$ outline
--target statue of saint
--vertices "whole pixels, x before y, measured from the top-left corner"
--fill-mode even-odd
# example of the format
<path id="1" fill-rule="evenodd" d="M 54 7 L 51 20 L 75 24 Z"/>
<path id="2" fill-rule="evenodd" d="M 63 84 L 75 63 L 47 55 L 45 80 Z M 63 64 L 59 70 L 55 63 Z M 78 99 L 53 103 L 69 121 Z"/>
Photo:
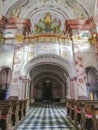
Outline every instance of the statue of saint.
<path id="1" fill-rule="evenodd" d="M 38 33 L 43 33 L 44 27 L 44 23 L 42 19 L 40 18 L 37 25 L 38 25 Z"/>
<path id="2" fill-rule="evenodd" d="M 58 25 L 56 18 L 54 18 L 51 25 L 51 30 L 52 28 L 53 33 L 57 33 L 57 29 Z"/>
<path id="3" fill-rule="evenodd" d="M 46 14 L 44 18 L 45 30 L 46 33 L 51 33 L 51 16 L 49 12 L 47 13 Z"/>

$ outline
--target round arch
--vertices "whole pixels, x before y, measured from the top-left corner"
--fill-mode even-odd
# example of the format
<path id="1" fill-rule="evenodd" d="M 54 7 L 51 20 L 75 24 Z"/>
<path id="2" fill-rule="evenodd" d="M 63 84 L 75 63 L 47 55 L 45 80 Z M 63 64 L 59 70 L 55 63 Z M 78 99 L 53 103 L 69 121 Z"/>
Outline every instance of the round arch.
<path id="1" fill-rule="evenodd" d="M 85 68 L 86 78 L 87 83 L 86 84 L 88 97 L 91 101 L 93 97 L 94 100 L 98 100 L 98 74 L 97 69 L 93 66 L 88 66 Z M 91 95 L 92 95 L 92 96 L 91 97 Z"/>
<path id="2" fill-rule="evenodd" d="M 68 79 L 69 78 L 74 76 L 75 75 L 75 71 L 72 65 L 68 60 L 64 59 L 61 57 L 57 55 L 53 54 L 43 54 L 45 55 L 41 55 L 34 58 L 27 62 L 25 62 L 21 71 L 21 77 L 25 77 L 29 78 L 30 76 L 31 80 L 30 92 L 31 94 L 29 95 L 32 95 L 32 91 L 34 91 L 33 95 L 37 95 L 35 97 L 33 96 L 29 98 L 32 99 L 32 98 L 39 99 L 37 98 L 42 99 L 41 96 L 43 92 L 41 91 L 43 91 L 40 86 L 40 84 L 38 88 L 36 87 L 37 83 L 34 83 L 36 82 L 34 81 L 39 82 L 39 80 L 39 79 L 44 81 L 41 81 L 40 82 L 41 84 L 43 84 L 46 78 L 48 79 L 52 79 L 53 83 L 52 81 L 51 90 L 52 92 L 50 92 L 51 94 L 53 91 L 54 98 L 60 97 L 59 99 L 62 100 L 63 98 L 65 102 L 65 98 L 69 95 L 69 90 L 68 90 L 70 86 L 67 85 Z M 55 80 L 56 81 L 57 86 L 60 86 L 55 88 L 55 82 L 54 84 Z M 53 87 L 54 89 L 54 90 L 52 89 Z M 48 91 L 50 90 L 45 90 Z M 45 91 L 44 93 L 46 93 Z M 59 97 L 58 95 L 59 93 Z M 54 100 L 56 99 L 52 99 Z M 42 82 L 43 82 L 43 83 L 41 83 Z M 34 94 L 35 93 L 37 94 Z"/>
<path id="3" fill-rule="evenodd" d="M 41 55 L 34 58 L 25 63 L 23 66 L 20 74 L 22 75 L 20 76 L 27 76 L 29 74 L 30 70 L 36 66 L 48 63 L 49 64 L 56 65 L 63 69 L 67 76 L 69 77 L 73 77 L 75 75 L 75 71 L 71 63 L 69 62 L 67 61 L 69 60 L 64 59 L 61 57 L 57 55 L 51 54 L 43 54 L 45 55 Z"/>
<path id="4" fill-rule="evenodd" d="M 11 89 L 9 89 L 11 85 L 12 75 L 12 73 L 11 68 L 6 65 L 2 65 L 4 66 L 0 66 L 0 100 L 3 100 L 8 99 L 9 95 L 9 90 Z"/>
<path id="5" fill-rule="evenodd" d="M 44 2 L 40 0 L 36 1 L 36 0 L 33 1 L 33 5 L 32 6 L 32 2 L 27 0 L 23 0 L 25 1 L 16 1 L 10 4 L 9 3 L 9 1 L 5 3 L 5 5 L 9 5 L 10 6 L 6 8 L 5 9 L 5 13 L 9 18 L 12 13 L 13 11 L 13 13 L 16 12 L 15 16 L 20 17 L 25 17 L 23 18 L 28 17 L 29 19 L 29 14 L 33 14 L 31 13 L 35 11 L 38 12 L 38 10 L 42 8 L 44 10 L 51 7 L 51 9 L 55 7 L 55 9 L 59 10 L 58 11 L 66 16 L 65 13 L 66 12 L 67 12 L 67 16 L 70 18 L 74 17 L 74 18 L 78 17 L 78 14 L 81 13 L 79 14 L 83 13 L 85 17 L 85 18 L 89 17 L 90 13 L 89 15 L 89 10 L 87 10 L 87 7 L 86 9 L 84 5 L 80 0 L 78 1 L 67 1 L 63 0 L 65 1 L 61 0 L 63 1 L 59 0 L 58 2 L 54 0 L 52 1 L 44 1 Z M 28 8 L 27 9 L 27 10 L 24 14 L 24 7 Z M 73 7 L 74 8 L 77 7 L 77 8 L 78 9 L 73 11 Z M 81 11 L 80 12 L 76 13 L 78 12 L 77 11 Z"/>

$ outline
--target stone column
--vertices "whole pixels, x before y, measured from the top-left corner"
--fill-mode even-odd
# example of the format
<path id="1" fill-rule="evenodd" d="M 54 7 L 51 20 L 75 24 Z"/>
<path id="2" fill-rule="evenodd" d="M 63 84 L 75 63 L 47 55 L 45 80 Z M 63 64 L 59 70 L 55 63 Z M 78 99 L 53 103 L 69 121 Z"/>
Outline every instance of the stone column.
<path id="1" fill-rule="evenodd" d="M 19 100 L 23 100 L 28 98 L 28 90 L 29 92 L 28 88 L 29 78 L 21 77 L 19 81 L 19 88 L 18 86 L 19 90 L 18 88 L 18 94 Z"/>
<path id="2" fill-rule="evenodd" d="M 78 39 L 76 36 L 72 36 L 72 40 L 73 54 L 74 63 L 75 75 L 73 78 L 74 87 L 75 93 L 75 99 L 80 99 L 87 98 L 87 93 L 85 79 L 84 81 L 85 77 L 85 74 L 84 69 L 85 71 L 84 60 L 82 46 L 81 46 L 83 43 L 82 38 Z"/>
<path id="3" fill-rule="evenodd" d="M 35 101 L 35 96 L 33 95 L 35 95 L 34 82 L 31 82 L 30 95 L 31 96 L 30 99 L 30 103 L 34 103 Z"/>
<path id="4" fill-rule="evenodd" d="M 20 92 L 19 89 L 21 88 L 18 88 L 22 86 L 22 81 L 19 80 L 23 80 L 24 77 L 20 77 L 20 73 L 22 64 L 23 54 L 23 48 L 16 48 L 16 46 L 13 52 L 13 56 L 12 71 L 12 80 L 10 88 L 10 97 L 11 97 L 15 96 L 19 98 L 21 97 L 18 97 Z M 25 78 L 27 78 L 26 76 Z"/>
<path id="5" fill-rule="evenodd" d="M 3 0 L 0 0 L 0 14 L 3 15 L 3 11 L 4 7 Z"/>
<path id="6" fill-rule="evenodd" d="M 61 94 L 62 92 L 61 99 L 61 103 L 64 103 L 66 101 L 65 98 L 65 85 L 62 81 L 61 86 Z"/>
<path id="7" fill-rule="evenodd" d="M 66 88 L 67 94 L 66 96 L 69 100 L 70 98 L 70 80 L 71 79 L 67 78 L 66 83 Z"/>
<path id="8" fill-rule="evenodd" d="M 30 92 L 30 81 L 28 81 L 26 85 L 26 93 L 27 105 L 27 109 L 29 109 L 30 101 L 30 97 L 29 99 L 30 94 L 29 96 Z"/>
<path id="9" fill-rule="evenodd" d="M 22 99 L 24 100 L 26 97 L 26 81 L 25 83 L 23 79 L 22 82 Z"/>

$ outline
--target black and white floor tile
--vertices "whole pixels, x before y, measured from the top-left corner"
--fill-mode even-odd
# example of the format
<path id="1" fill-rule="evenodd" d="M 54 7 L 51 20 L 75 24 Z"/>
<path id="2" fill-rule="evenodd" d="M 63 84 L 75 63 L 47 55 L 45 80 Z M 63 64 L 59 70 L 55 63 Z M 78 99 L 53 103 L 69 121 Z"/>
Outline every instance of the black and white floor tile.
<path id="1" fill-rule="evenodd" d="M 45 104 L 35 104 L 32 108 L 32 109 L 29 114 L 25 121 L 16 129 L 19 130 L 76 130 L 73 127 L 66 118 L 66 109 L 64 105 L 60 104 L 50 104 L 52 103 L 48 104 L 44 103 Z"/>

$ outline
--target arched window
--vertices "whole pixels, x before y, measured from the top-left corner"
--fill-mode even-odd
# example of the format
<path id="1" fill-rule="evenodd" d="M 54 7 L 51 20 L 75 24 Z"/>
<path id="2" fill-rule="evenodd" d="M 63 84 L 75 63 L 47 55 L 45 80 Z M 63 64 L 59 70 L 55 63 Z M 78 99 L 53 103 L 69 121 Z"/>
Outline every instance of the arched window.
<path id="1" fill-rule="evenodd" d="M 97 77 L 97 72 L 96 68 L 95 68 L 91 66 L 89 67 L 88 67 L 84 70 L 86 70 L 86 74 L 87 84 L 86 83 L 87 88 L 88 98 L 92 100 L 95 99 L 93 100 L 97 100 L 98 98 L 98 84 L 97 79 L 98 75 Z"/>
<path id="2" fill-rule="evenodd" d="M 7 67 L 1 67 L 0 74 L 0 100 L 4 100 L 8 98 L 9 94 L 10 87 L 11 81 L 11 77 L 12 73 L 11 75 L 11 69 Z"/>

